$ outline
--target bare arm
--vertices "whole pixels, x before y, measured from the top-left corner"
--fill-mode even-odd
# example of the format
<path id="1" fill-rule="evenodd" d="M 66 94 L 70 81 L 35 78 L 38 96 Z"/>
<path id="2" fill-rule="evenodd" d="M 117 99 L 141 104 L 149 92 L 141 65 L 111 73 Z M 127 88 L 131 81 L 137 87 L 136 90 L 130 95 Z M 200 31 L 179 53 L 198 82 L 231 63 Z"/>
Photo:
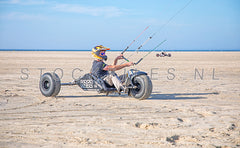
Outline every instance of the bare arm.
<path id="1" fill-rule="evenodd" d="M 117 65 L 117 61 L 120 59 L 123 59 L 123 54 L 121 54 L 121 55 L 116 57 L 114 61 L 113 65 Z"/>
<path id="2" fill-rule="evenodd" d="M 107 65 L 107 66 L 103 68 L 103 70 L 108 71 L 116 71 L 126 67 L 132 66 L 133 64 L 133 62 L 129 62 L 124 64 L 118 65 Z"/>

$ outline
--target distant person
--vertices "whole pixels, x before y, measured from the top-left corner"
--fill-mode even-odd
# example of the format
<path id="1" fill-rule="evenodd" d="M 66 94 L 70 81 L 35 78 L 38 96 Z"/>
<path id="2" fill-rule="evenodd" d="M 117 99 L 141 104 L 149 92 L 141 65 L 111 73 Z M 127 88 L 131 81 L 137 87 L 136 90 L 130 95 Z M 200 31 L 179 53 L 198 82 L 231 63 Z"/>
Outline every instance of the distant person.
<path id="1" fill-rule="evenodd" d="M 93 74 L 99 78 L 103 79 L 109 86 L 113 86 L 113 84 L 119 93 L 121 90 L 125 90 L 125 89 L 120 79 L 115 72 L 116 71 L 126 67 L 132 66 L 133 64 L 133 62 L 128 62 L 124 64 L 117 65 L 118 60 L 123 59 L 123 55 L 122 54 L 116 57 L 113 64 L 112 65 L 108 65 L 103 62 L 107 60 L 107 58 L 106 51 L 111 49 L 103 46 L 104 45 L 100 45 L 98 46 L 94 46 L 96 47 L 92 48 L 92 54 L 95 59 L 93 62 L 91 72 Z"/>

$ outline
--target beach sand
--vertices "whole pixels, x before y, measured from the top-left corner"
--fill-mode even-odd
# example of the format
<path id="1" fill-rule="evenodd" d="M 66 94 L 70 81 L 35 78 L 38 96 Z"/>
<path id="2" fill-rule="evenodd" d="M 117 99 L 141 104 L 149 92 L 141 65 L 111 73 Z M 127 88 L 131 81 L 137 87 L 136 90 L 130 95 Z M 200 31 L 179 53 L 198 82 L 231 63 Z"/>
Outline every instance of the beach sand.
<path id="1" fill-rule="evenodd" d="M 153 88 L 152 95 L 146 100 L 140 101 L 123 94 L 121 96 L 114 94 L 107 96 L 90 91 L 86 92 L 82 90 L 77 86 L 63 86 L 57 98 L 48 98 L 41 95 L 38 85 L 41 73 L 57 71 L 55 72 L 62 77 L 61 82 L 70 82 L 75 78 L 89 72 L 92 64 L 91 52 L 30 52 L 0 51 L 0 147 L 31 147 L 135 147 L 221 147 L 240 147 L 240 52 L 172 52 L 172 57 L 156 57 L 156 52 L 149 55 L 138 65 L 133 68 L 145 71 L 152 78 Z M 107 64 L 111 64 L 114 58 L 120 52 L 109 52 Z M 142 52 L 130 58 L 131 60 L 136 61 L 146 53 Z M 125 73 L 122 69 L 118 74 Z M 128 52 L 125 57 L 132 53 Z"/>

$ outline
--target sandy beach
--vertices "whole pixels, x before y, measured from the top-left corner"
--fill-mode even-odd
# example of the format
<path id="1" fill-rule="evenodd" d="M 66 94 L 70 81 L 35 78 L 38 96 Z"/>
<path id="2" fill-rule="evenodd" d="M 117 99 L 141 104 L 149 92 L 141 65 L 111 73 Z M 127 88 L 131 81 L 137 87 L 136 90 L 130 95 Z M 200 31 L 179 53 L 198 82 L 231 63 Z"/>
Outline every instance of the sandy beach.
<path id="1" fill-rule="evenodd" d="M 156 57 L 156 52 L 152 53 L 138 65 L 133 68 L 147 72 L 153 83 L 153 90 L 152 95 L 148 99 L 140 101 L 125 95 L 111 94 L 108 96 L 92 91 L 84 91 L 77 86 L 63 86 L 59 94 L 56 98 L 48 98 L 43 96 L 40 92 L 38 87 L 40 75 L 46 72 L 51 72 L 55 71 L 61 78 L 61 82 L 70 82 L 75 78 L 89 72 L 93 59 L 90 52 L 79 52 L 7 51 L 0 51 L 0 148 L 41 147 L 136 147 L 206 147 L 210 148 L 225 147 L 240 147 L 240 52 L 172 52 L 172 57 Z M 106 63 L 111 64 L 119 52 L 108 52 L 109 59 Z M 147 53 L 142 52 L 130 58 L 134 62 Z M 122 74 L 125 70 L 121 70 L 117 73 Z M 131 55 L 131 51 L 126 56 Z"/>

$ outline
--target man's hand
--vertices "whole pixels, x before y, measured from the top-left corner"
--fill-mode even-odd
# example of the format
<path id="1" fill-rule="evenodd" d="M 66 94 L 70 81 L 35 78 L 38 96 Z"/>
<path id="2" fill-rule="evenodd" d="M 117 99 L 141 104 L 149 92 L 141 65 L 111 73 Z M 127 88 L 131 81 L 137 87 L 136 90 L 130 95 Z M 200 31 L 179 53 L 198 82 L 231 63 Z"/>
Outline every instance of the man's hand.
<path id="1" fill-rule="evenodd" d="M 133 66 L 135 64 L 132 62 L 127 62 L 126 65 L 129 66 Z"/>
<path id="2" fill-rule="evenodd" d="M 121 59 L 123 59 L 123 54 L 121 54 L 115 58 L 113 65 L 116 65 L 118 60 Z"/>
<path id="3" fill-rule="evenodd" d="M 116 60 L 123 59 L 123 54 L 121 54 L 115 58 L 118 59 Z"/>

